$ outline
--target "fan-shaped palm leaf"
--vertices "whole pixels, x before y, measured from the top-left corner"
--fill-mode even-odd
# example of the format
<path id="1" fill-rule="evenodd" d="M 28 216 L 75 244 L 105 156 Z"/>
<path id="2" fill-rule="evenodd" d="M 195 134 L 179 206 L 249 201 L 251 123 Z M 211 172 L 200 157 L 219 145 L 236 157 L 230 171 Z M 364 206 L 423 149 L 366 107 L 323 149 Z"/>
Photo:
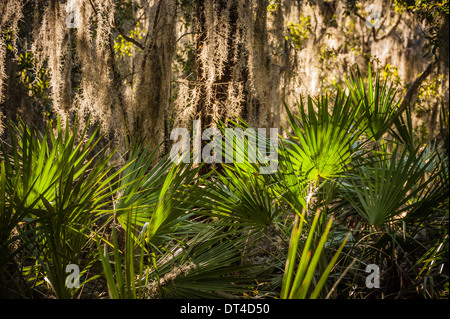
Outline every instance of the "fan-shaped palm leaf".
<path id="1" fill-rule="evenodd" d="M 401 99 L 396 99 L 397 93 L 392 83 L 388 86 L 388 77 L 382 84 L 378 73 L 374 80 L 370 64 L 368 70 L 367 86 L 364 85 L 363 78 L 358 68 L 356 75 L 352 73 L 350 75 L 350 80 L 345 79 L 355 107 L 360 108 L 356 118 L 361 121 L 362 128 L 367 128 L 366 133 L 370 139 L 378 140 L 386 131 L 396 119 L 399 115 L 399 107 Z"/>
<path id="2" fill-rule="evenodd" d="M 302 100 L 297 105 L 300 116 L 294 117 L 286 105 L 286 111 L 289 118 L 288 122 L 293 132 L 291 140 L 286 140 L 287 147 L 291 155 L 291 160 L 295 168 L 307 174 L 310 180 L 315 181 L 321 178 L 330 178 L 341 174 L 351 162 L 351 156 L 360 145 L 356 143 L 363 131 L 359 129 L 360 124 L 357 118 L 359 110 L 359 106 L 353 107 L 351 99 L 338 94 L 335 99 L 333 107 L 330 108 L 327 97 L 323 97 L 314 103 L 312 98 L 308 97 L 307 106 L 308 112 L 305 111 L 305 106 Z M 316 107 L 317 111 L 313 108 Z"/>
<path id="3" fill-rule="evenodd" d="M 96 217 L 95 212 L 111 203 L 112 194 L 111 189 L 122 169 L 112 173 L 109 164 L 113 153 L 107 156 L 105 147 L 98 154 L 93 154 L 93 149 L 99 141 L 95 131 L 90 138 L 84 140 L 86 129 L 79 135 L 77 120 L 71 129 L 67 125 L 64 132 L 58 119 L 56 136 L 52 130 L 51 123 L 46 127 L 45 133 L 40 139 L 36 132 L 30 130 L 22 121 L 20 128 L 12 125 L 10 129 L 12 143 L 9 156 L 3 143 L 4 174 L 2 179 L 9 197 L 13 200 L 14 206 L 10 206 L 15 212 L 12 221 L 17 222 L 23 221 L 26 216 L 30 231 L 22 232 L 18 227 L 22 241 L 43 269 L 43 275 L 50 283 L 58 297 L 63 298 L 70 297 L 72 293 L 65 284 L 65 266 L 70 263 L 77 263 L 82 250 L 89 241 L 91 228 Z M 17 209 L 24 210 L 17 213 Z M 90 259 L 86 258 L 88 265 Z"/>
<path id="4" fill-rule="evenodd" d="M 432 183 L 436 175 L 434 174 L 425 180 L 424 177 L 427 170 L 434 161 L 435 153 L 425 157 L 426 149 L 421 151 L 417 150 L 416 154 L 410 154 L 405 147 L 400 153 L 398 144 L 394 149 L 393 153 L 389 157 L 387 153 L 382 152 L 368 160 L 356 170 L 356 175 L 349 175 L 349 180 L 342 183 L 348 191 L 343 194 L 358 212 L 372 225 L 380 225 L 389 221 L 394 217 L 402 213 L 410 210 L 418 204 L 413 199 L 431 183 Z"/>
<path id="5" fill-rule="evenodd" d="M 158 203 L 160 191 L 166 177 L 172 165 L 168 154 L 156 162 L 156 155 L 157 149 L 151 151 L 147 148 L 139 145 L 131 150 L 125 163 L 126 168 L 122 171 L 120 181 L 117 186 L 118 187 L 117 196 L 114 207 L 114 211 L 119 222 L 126 228 L 127 215 L 131 210 L 133 213 L 133 225 L 141 227 L 150 220 L 150 216 L 149 211 L 152 211 Z"/>

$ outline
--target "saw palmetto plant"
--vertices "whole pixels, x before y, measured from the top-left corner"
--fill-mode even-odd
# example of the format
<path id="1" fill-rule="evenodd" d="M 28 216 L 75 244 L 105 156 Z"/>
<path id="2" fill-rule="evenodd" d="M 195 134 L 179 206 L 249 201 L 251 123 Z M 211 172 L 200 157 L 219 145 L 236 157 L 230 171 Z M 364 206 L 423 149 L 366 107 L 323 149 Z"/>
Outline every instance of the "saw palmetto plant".
<path id="1" fill-rule="evenodd" d="M 430 166 L 434 164 L 436 153 L 431 153 L 427 152 L 427 148 L 421 151 L 418 150 L 411 155 L 405 147 L 400 153 L 399 147 L 396 145 L 391 155 L 385 152 L 373 156 L 366 160 L 365 165 L 360 165 L 356 170 L 357 172 L 355 176 L 349 175 L 351 186 L 346 188 L 354 194 L 347 197 L 354 207 L 367 221 L 370 225 L 381 225 L 404 213 L 412 210 L 419 202 L 419 200 L 414 200 L 418 194 L 432 184 L 437 176 L 435 169 L 431 169 L 430 175 L 425 179 L 425 175 Z"/>
<path id="2" fill-rule="evenodd" d="M 301 116 L 293 116 L 286 105 L 286 111 L 288 115 L 290 129 L 294 132 L 286 143 L 291 156 L 290 160 L 297 169 L 307 174 L 309 179 L 313 181 L 335 177 L 345 171 L 350 163 L 352 155 L 357 154 L 357 150 L 361 145 L 356 142 L 365 130 L 360 128 L 362 120 L 359 116 L 361 105 L 360 101 L 354 106 L 351 99 L 344 95 L 337 94 L 333 103 L 326 95 L 315 101 L 309 96 L 305 106 L 302 99 L 296 106 Z"/>
<path id="3" fill-rule="evenodd" d="M 381 83 L 380 74 L 373 76 L 371 67 L 369 64 L 367 80 L 367 84 L 365 84 L 359 69 L 357 70 L 356 74 L 350 73 L 350 79 L 345 78 L 354 106 L 358 107 L 356 118 L 361 121 L 360 124 L 365 131 L 366 136 L 370 139 L 377 140 L 382 137 L 399 115 L 399 108 L 401 101 L 399 94 L 394 88 L 394 84 L 389 82 L 388 77 Z"/>
<path id="4" fill-rule="evenodd" d="M 138 143 L 122 154 L 109 149 L 96 130 L 80 129 L 77 121 L 64 127 L 59 120 L 49 123 L 42 134 L 22 122 L 8 126 L 8 142 L 3 140 L 0 161 L 0 282 L 6 293 L 26 297 L 38 293 L 43 297 L 72 298 L 95 297 L 119 299 L 150 298 L 354 298 L 419 296 L 436 298 L 445 294 L 448 277 L 448 160 L 445 136 L 424 146 L 416 138 L 410 109 L 398 111 L 397 95 L 388 82 L 382 82 L 369 71 L 367 82 L 360 73 L 352 74 L 348 83 L 348 95 L 343 89 L 334 96 L 300 99 L 294 111 L 286 105 L 287 128 L 277 136 L 260 135 L 245 121 L 217 122 L 225 137 L 225 128 L 240 130 L 229 145 L 222 144 L 225 163 L 217 163 L 205 173 L 204 164 L 172 162 L 168 154 L 161 154 L 158 149 Z M 371 291 L 364 284 L 367 264 L 377 264 L 383 272 L 380 289 Z M 79 288 L 66 287 L 66 266 L 73 263 L 81 268 Z M 445 114 L 441 114 L 441 131 L 446 132 Z M 276 170 L 268 172 L 260 169 L 270 166 Z"/>
<path id="5" fill-rule="evenodd" d="M 96 213 L 110 201 L 111 193 L 111 186 L 118 182 L 113 181 L 124 167 L 113 173 L 108 165 L 113 153 L 106 155 L 106 147 L 94 154 L 95 145 L 100 141 L 95 131 L 85 142 L 86 129 L 80 133 L 76 121 L 71 129 L 68 125 L 64 131 L 58 119 L 55 133 L 49 125 L 45 134 L 40 136 L 22 123 L 20 127 L 11 127 L 12 142 L 8 153 L 7 146 L 3 142 L 2 171 L 2 186 L 10 201 L 4 204 L 2 214 L 7 233 L 2 234 L 5 239 L 12 234 L 13 229 L 19 233 L 15 237 L 30 254 L 30 258 L 35 260 L 35 268 L 38 272 L 34 280 L 40 282 L 46 281 L 60 298 L 70 297 L 71 293 L 65 285 L 66 274 L 65 269 L 67 264 L 78 263 L 85 249 L 88 249 L 96 218 Z M 25 221 L 26 225 L 23 229 L 17 226 Z M 87 267 L 92 260 L 84 258 Z"/>
<path id="6" fill-rule="evenodd" d="M 301 248 L 301 252 L 298 264 L 295 270 L 299 242 L 305 220 L 304 210 L 302 215 L 296 215 L 292 232 L 291 239 L 286 265 L 280 297 L 284 299 L 315 299 L 319 297 L 328 277 L 348 239 L 348 234 L 338 249 L 325 268 L 321 270 L 321 274 L 315 278 L 316 272 L 319 267 L 319 262 L 333 221 L 330 219 L 323 233 L 318 234 L 321 240 L 315 246 L 313 241 L 321 212 L 316 212 L 309 228 L 309 232 Z"/>

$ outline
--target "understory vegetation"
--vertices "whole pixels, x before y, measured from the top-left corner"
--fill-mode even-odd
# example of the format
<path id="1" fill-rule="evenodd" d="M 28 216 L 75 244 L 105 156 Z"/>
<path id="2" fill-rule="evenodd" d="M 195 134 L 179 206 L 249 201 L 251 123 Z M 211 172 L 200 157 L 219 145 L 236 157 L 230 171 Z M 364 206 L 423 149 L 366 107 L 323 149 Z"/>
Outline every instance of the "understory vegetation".
<path id="1" fill-rule="evenodd" d="M 370 68 L 367 77 L 355 72 L 348 75 L 345 86 L 317 97 L 302 96 L 294 106 L 285 104 L 287 125 L 278 136 L 278 168 L 274 174 L 260 174 L 260 168 L 268 164 L 263 161 L 253 163 L 248 158 L 253 146 L 247 139 L 235 141 L 233 154 L 243 156 L 244 162 L 215 164 L 172 163 L 168 154 L 160 155 L 156 149 L 139 142 L 125 151 L 113 150 L 98 132 L 87 125 L 62 125 L 59 118 L 48 121 L 45 130 L 39 130 L 24 123 L 7 123 L 0 156 L 0 292 L 4 298 L 322 298 L 349 299 L 390 298 L 448 298 L 448 228 L 449 206 L 448 116 L 442 107 L 437 137 L 425 144 L 419 142 L 413 130 L 411 110 L 400 106 L 401 97 L 388 80 L 370 72 Z M 222 131 L 227 127 L 245 129 L 250 126 L 243 120 L 216 123 Z M 67 265 L 77 265 L 81 277 L 70 277 L 73 269 Z M 369 270 L 375 265 L 379 270 L 379 279 Z"/>

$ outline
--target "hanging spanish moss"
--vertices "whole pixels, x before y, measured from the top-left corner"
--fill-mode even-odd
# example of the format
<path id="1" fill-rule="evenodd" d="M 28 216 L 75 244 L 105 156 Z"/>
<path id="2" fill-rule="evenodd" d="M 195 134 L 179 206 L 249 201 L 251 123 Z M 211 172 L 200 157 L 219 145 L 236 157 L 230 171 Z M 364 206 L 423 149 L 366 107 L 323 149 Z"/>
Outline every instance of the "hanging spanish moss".
<path id="1" fill-rule="evenodd" d="M 213 125 L 216 121 L 243 116 L 252 124 L 271 128 L 276 122 L 279 115 L 280 95 L 280 89 L 284 84 L 280 81 L 283 73 L 287 68 L 275 64 L 271 57 L 270 44 L 278 44 L 281 32 L 270 38 L 267 29 L 269 19 L 267 11 L 268 1 L 200 1 L 197 6 L 195 38 L 197 71 L 197 76 L 192 82 L 185 79 L 179 79 L 180 93 L 175 104 L 184 121 L 190 117 L 199 117 L 204 119 L 206 125 Z M 281 7 L 275 14 L 276 23 L 283 24 Z"/>
<path id="2" fill-rule="evenodd" d="M 4 87 L 7 79 L 6 66 L 6 61 L 7 49 L 5 37 L 10 37 L 9 41 L 13 43 L 17 43 L 18 31 L 18 22 L 23 17 L 22 12 L 23 4 L 21 1 L 9 0 L 5 0 L 0 3 L 0 106 L 4 100 Z M 3 114 L 0 107 L 0 134 L 2 134 L 4 129 L 3 122 Z M 18 58 L 17 48 L 13 45 L 13 52 L 16 59 Z M 2 31 L 6 29 L 10 32 Z"/>
<path id="3" fill-rule="evenodd" d="M 146 12 L 151 18 L 144 27 L 146 35 L 146 40 L 142 47 L 143 52 L 142 56 L 137 61 L 135 66 L 136 74 L 135 81 L 136 89 L 134 92 L 133 105 L 134 115 L 130 119 L 133 125 L 133 132 L 138 137 L 138 141 L 148 141 L 153 148 L 161 144 L 166 136 L 165 131 L 167 123 L 171 91 L 172 71 L 172 60 L 175 53 L 175 28 L 177 16 L 177 10 L 174 1 L 157 1 L 148 7 Z"/>
<path id="4" fill-rule="evenodd" d="M 385 77 L 390 77 L 406 95 L 408 103 L 421 99 L 428 102 L 414 115 L 416 129 L 431 138 L 435 133 L 433 128 L 438 118 L 440 102 L 424 95 L 433 87 L 433 92 L 447 92 L 448 80 L 438 76 L 448 70 L 448 56 L 444 47 L 447 42 L 436 40 L 437 46 L 433 52 L 440 62 L 434 64 L 432 54 L 425 54 L 428 33 L 448 30 L 448 16 L 436 17 L 435 28 L 422 16 L 418 17 L 394 1 L 318 1 L 241 0 L 157 1 L 67 0 L 37 1 L 7 0 L 0 4 L 2 32 L 0 36 L 0 102 L 6 106 L 15 104 L 11 93 L 5 97 L 5 90 L 14 90 L 21 83 L 29 88 L 29 97 L 38 96 L 32 86 L 40 85 L 39 98 L 29 105 L 39 113 L 60 117 L 64 124 L 76 114 L 83 124 L 88 117 L 101 125 L 103 133 L 117 145 L 124 146 L 145 141 L 154 147 L 163 144 L 167 150 L 169 129 L 179 126 L 188 127 L 193 119 L 201 119 L 205 128 L 218 122 L 241 117 L 254 126 L 270 128 L 286 124 L 283 103 L 291 105 L 302 95 L 317 96 L 342 84 L 342 77 L 358 67 L 365 74 L 369 63 Z M 16 83 L 8 80 L 24 60 L 21 50 L 31 53 L 33 79 Z M 30 21 L 19 24 L 24 17 Z M 17 42 L 24 35 L 25 41 Z M 38 104 L 43 110 L 36 110 Z"/>

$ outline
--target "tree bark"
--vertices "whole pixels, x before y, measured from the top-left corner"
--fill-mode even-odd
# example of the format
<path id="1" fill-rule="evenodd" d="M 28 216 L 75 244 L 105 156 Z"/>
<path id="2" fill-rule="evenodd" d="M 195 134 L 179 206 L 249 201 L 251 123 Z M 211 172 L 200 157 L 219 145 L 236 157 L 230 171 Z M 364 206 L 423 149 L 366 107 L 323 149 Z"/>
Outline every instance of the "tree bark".
<path id="1" fill-rule="evenodd" d="M 135 142 L 150 146 L 153 149 L 163 144 L 167 131 L 167 116 L 171 98 L 172 64 L 173 57 L 176 49 L 176 35 L 175 31 L 176 19 L 176 5 L 175 1 L 169 0 L 160 0 L 157 4 L 154 23 L 150 25 L 148 32 L 150 35 L 144 49 L 142 61 L 140 67 L 140 76 L 138 81 L 137 94 L 137 106 L 138 111 L 134 120 L 134 130 L 136 138 Z"/>
<path id="2" fill-rule="evenodd" d="M 420 86 L 424 81 L 431 73 L 434 69 L 436 65 L 436 63 L 435 62 L 431 62 L 426 68 L 423 73 L 418 76 L 412 83 L 408 84 L 406 93 L 400 106 L 399 109 L 401 112 L 407 107 L 413 105 L 414 99 L 416 97 L 418 90 Z"/>

